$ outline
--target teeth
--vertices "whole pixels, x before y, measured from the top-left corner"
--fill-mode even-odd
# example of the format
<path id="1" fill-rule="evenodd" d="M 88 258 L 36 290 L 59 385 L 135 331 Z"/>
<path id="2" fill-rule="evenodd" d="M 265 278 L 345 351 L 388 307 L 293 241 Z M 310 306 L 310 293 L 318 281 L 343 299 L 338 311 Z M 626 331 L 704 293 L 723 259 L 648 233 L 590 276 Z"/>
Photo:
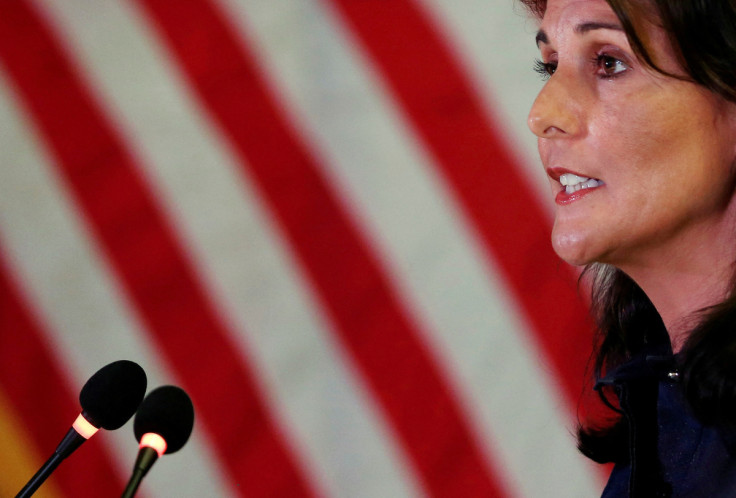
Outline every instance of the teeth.
<path id="1" fill-rule="evenodd" d="M 583 177 L 570 173 L 561 175 L 559 181 L 565 188 L 566 193 L 570 194 L 579 190 L 603 185 L 603 182 L 599 180 L 591 178 Z"/>
<path id="2" fill-rule="evenodd" d="M 565 186 L 565 190 L 568 195 L 574 192 L 578 191 L 582 189 L 591 188 L 603 185 L 602 181 L 594 179 L 587 179 L 587 181 L 573 185 L 569 185 Z"/>
<path id="3" fill-rule="evenodd" d="M 589 178 L 579 176 L 571 173 L 567 173 L 562 175 L 561 174 L 559 181 L 563 186 L 574 185 L 585 181 Z"/>

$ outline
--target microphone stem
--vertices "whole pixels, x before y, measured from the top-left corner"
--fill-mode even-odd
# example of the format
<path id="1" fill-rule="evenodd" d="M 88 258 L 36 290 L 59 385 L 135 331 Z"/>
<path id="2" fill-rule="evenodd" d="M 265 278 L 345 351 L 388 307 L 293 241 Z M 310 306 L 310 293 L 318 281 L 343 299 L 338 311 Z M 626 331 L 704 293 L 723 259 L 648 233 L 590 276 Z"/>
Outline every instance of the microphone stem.
<path id="1" fill-rule="evenodd" d="M 143 478 L 147 473 L 158 458 L 158 454 L 155 449 L 145 446 L 139 450 L 131 477 L 121 497 L 122 498 L 132 498 L 137 490 Z"/>
<path id="2" fill-rule="evenodd" d="M 57 467 L 63 459 L 63 456 L 55 452 L 44 464 L 20 491 L 16 496 L 16 498 L 27 498 L 33 495 L 33 494 L 43 483 L 48 477 Z"/>
<path id="3" fill-rule="evenodd" d="M 76 432 L 75 428 L 71 428 L 67 433 L 52 455 L 20 491 L 15 498 L 26 498 L 31 496 L 43 483 L 58 466 L 61 462 L 82 444 L 86 439 Z"/>
<path id="4" fill-rule="evenodd" d="M 145 472 L 141 469 L 136 468 L 133 473 L 121 497 L 122 498 L 133 498 L 144 476 Z"/>

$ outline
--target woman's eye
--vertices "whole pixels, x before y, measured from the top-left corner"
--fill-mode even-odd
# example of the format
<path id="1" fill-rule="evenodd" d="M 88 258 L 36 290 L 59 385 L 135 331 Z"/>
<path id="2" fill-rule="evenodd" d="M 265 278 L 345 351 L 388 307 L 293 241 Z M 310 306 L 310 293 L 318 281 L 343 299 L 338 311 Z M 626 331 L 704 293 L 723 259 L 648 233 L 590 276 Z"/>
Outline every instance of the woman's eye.
<path id="1" fill-rule="evenodd" d="M 547 80 L 551 76 L 553 75 L 557 67 L 557 63 L 546 62 L 536 59 L 534 65 L 534 71 L 540 75 L 543 80 Z"/>
<path id="2" fill-rule="evenodd" d="M 628 70 L 629 66 L 623 61 L 611 56 L 605 54 L 601 54 L 596 56 L 595 62 L 599 71 L 599 75 L 606 78 L 614 77 Z"/>

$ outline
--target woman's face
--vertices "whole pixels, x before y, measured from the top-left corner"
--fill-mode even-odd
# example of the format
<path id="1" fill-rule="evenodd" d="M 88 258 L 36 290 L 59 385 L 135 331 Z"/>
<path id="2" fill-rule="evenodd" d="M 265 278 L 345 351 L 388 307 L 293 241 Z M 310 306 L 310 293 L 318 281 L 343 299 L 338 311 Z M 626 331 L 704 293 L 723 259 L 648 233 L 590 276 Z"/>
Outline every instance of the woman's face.
<path id="1" fill-rule="evenodd" d="M 733 230 L 725 216 L 734 191 L 733 170 L 736 147 L 736 114 L 733 107 L 702 87 L 654 72 L 637 60 L 615 15 L 604 0 L 549 0 L 538 36 L 542 67 L 551 75 L 536 100 L 529 115 L 529 126 L 538 137 L 539 155 L 548 174 L 556 209 L 552 240 L 556 252 L 569 263 L 607 262 L 619 266 L 644 264 L 673 251 L 694 251 L 713 231 Z M 641 36 L 658 66 L 667 71 L 683 75 L 664 31 L 646 23 Z"/>

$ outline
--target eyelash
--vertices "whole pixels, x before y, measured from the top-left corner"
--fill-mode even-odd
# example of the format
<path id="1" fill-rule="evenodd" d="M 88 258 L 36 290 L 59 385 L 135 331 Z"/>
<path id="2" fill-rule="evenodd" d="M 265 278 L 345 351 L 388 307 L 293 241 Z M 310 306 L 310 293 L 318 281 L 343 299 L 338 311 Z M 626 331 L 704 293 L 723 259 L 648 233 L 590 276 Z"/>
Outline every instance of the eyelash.
<path id="1" fill-rule="evenodd" d="M 596 54 L 591 60 L 592 64 L 599 70 L 604 62 L 613 62 L 625 66 L 625 69 L 619 72 L 608 74 L 609 73 L 597 74 L 600 79 L 610 80 L 620 76 L 629 69 L 628 65 L 623 61 L 607 54 L 604 53 L 600 54 Z M 557 63 L 549 62 L 544 62 L 536 58 L 533 69 L 545 81 L 553 75 L 557 68 Z"/>
<path id="2" fill-rule="evenodd" d="M 556 64 L 550 63 L 545 63 L 539 59 L 535 59 L 533 67 L 533 71 L 537 73 L 541 77 L 544 82 L 549 79 L 556 69 Z"/>

